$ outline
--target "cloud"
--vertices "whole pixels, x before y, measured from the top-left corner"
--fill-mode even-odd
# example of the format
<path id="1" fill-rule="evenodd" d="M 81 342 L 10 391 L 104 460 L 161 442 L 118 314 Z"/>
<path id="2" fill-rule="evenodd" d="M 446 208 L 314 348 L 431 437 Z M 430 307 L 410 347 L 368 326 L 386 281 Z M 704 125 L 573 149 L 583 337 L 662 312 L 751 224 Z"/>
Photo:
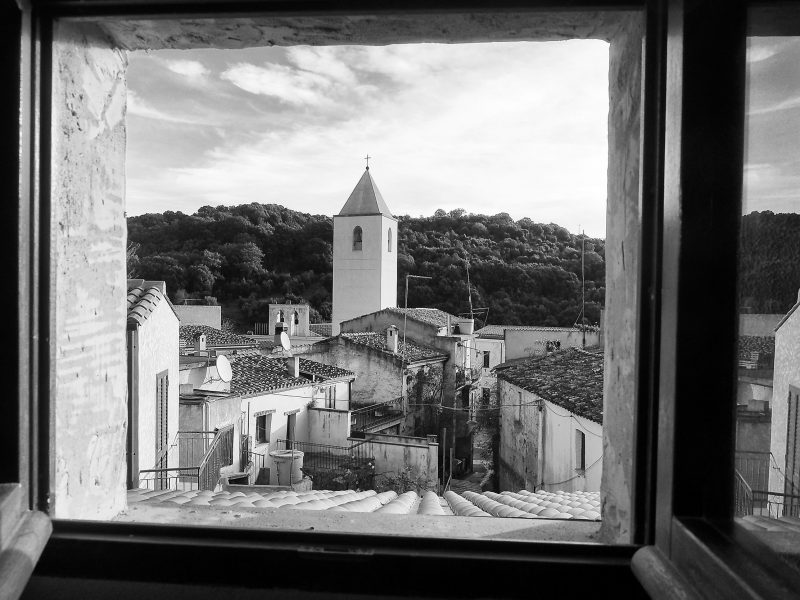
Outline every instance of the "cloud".
<path id="1" fill-rule="evenodd" d="M 201 79 L 207 75 L 210 71 L 201 63 L 194 60 L 165 60 L 164 65 L 172 72 L 186 77 L 193 80 L 197 80 Z"/>
<path id="2" fill-rule="evenodd" d="M 800 107 L 800 97 L 794 97 L 792 98 L 787 98 L 767 106 L 764 106 L 748 110 L 747 115 L 759 115 L 789 110 Z"/>
<path id="3" fill-rule="evenodd" d="M 336 214 L 363 171 L 363 157 L 368 151 L 373 174 L 390 207 L 397 214 L 431 214 L 437 208 L 464 208 L 469 212 L 508 212 L 515 218 L 529 217 L 541 222 L 556 222 L 575 230 L 581 223 L 590 235 L 604 235 L 607 157 L 608 81 L 608 44 L 596 40 L 547 43 L 427 44 L 369 47 L 358 46 L 273 48 L 198 53 L 190 55 L 218 77 L 207 77 L 218 85 L 195 99 L 224 125 L 212 145 L 198 144 L 191 158 L 179 163 L 168 154 L 153 150 L 156 128 L 149 132 L 130 124 L 129 147 L 141 148 L 128 172 L 129 214 L 168 209 L 192 212 L 203 205 L 273 202 L 306 212 Z M 157 97 L 167 101 L 174 95 L 169 79 L 153 85 L 153 72 L 133 65 L 131 86 L 147 100 Z M 155 106 L 165 112 L 172 112 L 160 101 Z"/>
<path id="4" fill-rule="evenodd" d="M 325 95 L 324 91 L 330 87 L 330 82 L 326 77 L 307 71 L 299 71 L 283 65 L 270 65 L 262 67 L 246 63 L 238 63 L 221 74 L 221 78 L 250 93 L 273 97 L 292 105 L 306 105 L 318 107 L 332 103 L 330 98 Z"/>

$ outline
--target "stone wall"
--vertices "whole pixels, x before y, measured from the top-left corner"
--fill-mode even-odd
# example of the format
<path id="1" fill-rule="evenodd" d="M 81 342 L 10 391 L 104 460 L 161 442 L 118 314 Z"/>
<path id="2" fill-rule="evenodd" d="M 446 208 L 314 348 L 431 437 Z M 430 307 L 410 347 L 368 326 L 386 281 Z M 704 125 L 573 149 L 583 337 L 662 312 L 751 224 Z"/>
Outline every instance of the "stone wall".
<path id="1" fill-rule="evenodd" d="M 221 329 L 221 323 L 222 319 L 221 310 L 221 306 L 195 305 L 174 305 L 175 311 L 182 325 L 205 325 L 217 329 Z"/>
<path id="2" fill-rule="evenodd" d="M 609 150 L 606 241 L 606 294 L 604 320 L 605 359 L 604 376 L 603 478 L 601 487 L 602 515 L 601 538 L 607 542 L 628 543 L 632 542 L 635 434 L 638 388 L 638 357 L 641 232 L 640 183 L 642 27 L 640 16 L 631 16 L 617 34 L 611 38 L 609 72 Z"/>
<path id="3" fill-rule="evenodd" d="M 56 311 L 50 334 L 52 368 L 51 395 L 54 400 L 54 515 L 59 518 L 108 519 L 125 508 L 126 469 L 127 385 L 125 331 L 127 289 L 125 259 L 126 231 L 124 196 L 125 188 L 125 161 L 126 59 L 97 28 L 87 25 L 59 21 L 55 25 L 53 51 L 53 90 L 51 220 L 51 301 Z"/>

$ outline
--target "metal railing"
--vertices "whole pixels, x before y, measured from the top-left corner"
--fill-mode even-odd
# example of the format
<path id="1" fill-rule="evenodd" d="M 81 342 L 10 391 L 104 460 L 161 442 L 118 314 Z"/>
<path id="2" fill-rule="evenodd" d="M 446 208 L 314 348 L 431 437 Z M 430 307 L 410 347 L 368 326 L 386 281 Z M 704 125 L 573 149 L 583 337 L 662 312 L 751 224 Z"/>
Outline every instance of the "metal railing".
<path id="1" fill-rule="evenodd" d="M 800 495 L 771 492 L 759 490 L 752 490 L 753 502 L 753 514 L 776 519 L 784 517 L 800 517 Z"/>
<path id="2" fill-rule="evenodd" d="M 167 468 L 140 470 L 139 475 L 139 487 L 151 490 L 179 490 L 186 491 L 199 489 L 199 467 L 178 467 L 174 468 Z"/>
<path id="3" fill-rule="evenodd" d="M 370 441 L 355 442 L 348 446 L 337 446 L 279 439 L 277 442 L 279 447 L 294 450 L 298 450 L 304 452 L 302 471 L 313 480 L 315 489 L 370 489 L 373 483 L 375 462 L 373 449 Z"/>
<path id="4" fill-rule="evenodd" d="M 734 473 L 734 492 L 735 516 L 740 517 L 754 514 L 753 513 L 754 506 L 753 501 L 753 493 L 752 489 L 746 480 L 737 469 Z"/>
<path id="5" fill-rule="evenodd" d="M 403 398 L 399 397 L 391 400 L 359 408 L 351 411 L 351 430 L 364 432 L 374 430 L 385 424 L 393 421 L 404 416 L 403 405 Z"/>
<path id="6" fill-rule="evenodd" d="M 159 454 L 156 460 L 157 465 L 166 460 L 166 464 L 177 459 L 179 466 L 173 467 L 145 469 L 139 471 L 139 487 L 154 490 L 194 490 L 198 489 L 211 490 L 215 488 L 220 476 L 220 468 L 233 464 L 233 426 L 229 426 L 216 432 L 201 431 L 195 432 L 179 432 L 174 441 L 167 450 Z"/>
<path id="7" fill-rule="evenodd" d="M 230 425 L 218 431 L 215 436 L 208 450 L 204 456 L 199 466 L 199 484 L 201 489 L 206 490 L 214 490 L 220 478 L 221 467 L 233 465 L 234 427 Z"/>

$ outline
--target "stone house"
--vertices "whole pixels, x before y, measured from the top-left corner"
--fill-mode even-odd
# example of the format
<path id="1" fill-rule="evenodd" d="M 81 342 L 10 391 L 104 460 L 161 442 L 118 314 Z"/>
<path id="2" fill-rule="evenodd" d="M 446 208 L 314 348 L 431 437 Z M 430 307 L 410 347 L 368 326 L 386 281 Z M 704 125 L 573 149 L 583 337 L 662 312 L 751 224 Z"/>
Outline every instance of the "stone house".
<path id="1" fill-rule="evenodd" d="M 539 357 L 523 359 L 498 369 L 500 428 L 500 442 L 497 463 L 500 490 L 528 490 L 598 491 L 601 485 L 603 444 L 603 353 L 601 349 L 592 352 L 571 348 Z"/>
<path id="2" fill-rule="evenodd" d="M 139 487 L 141 470 L 172 467 L 166 452 L 178 430 L 179 412 L 178 341 L 179 320 L 166 294 L 166 284 L 162 281 L 128 280 L 127 293 L 127 349 L 128 381 L 127 488 Z M 166 482 L 160 481 L 155 484 L 162 487 Z"/>
<path id="3" fill-rule="evenodd" d="M 404 308 L 390 307 L 341 322 L 341 333 L 385 332 L 390 326 L 397 327 L 400 340 L 405 339 L 438 350 L 449 357 L 442 366 L 442 417 L 439 421 L 437 430 L 430 430 L 433 424 L 427 423 L 425 434 L 438 434 L 446 456 L 449 457 L 449 449 L 454 447 L 455 471 L 471 471 L 473 458 L 472 426 L 469 418 L 478 393 L 473 384 L 479 379 L 480 369 L 475 362 L 473 320 L 457 317 L 439 309 L 431 308 Z"/>
<path id="4" fill-rule="evenodd" d="M 309 328 L 310 318 L 310 307 L 306 304 L 270 304 L 268 307 L 268 330 L 267 335 L 276 335 L 282 331 L 291 337 L 308 337 L 314 335 Z"/>
<path id="5" fill-rule="evenodd" d="M 396 419 L 391 419 L 388 409 L 386 418 L 368 418 L 363 425 L 366 432 L 391 432 L 396 434 L 422 437 L 438 431 L 438 415 L 434 407 L 441 402 L 444 364 L 448 359 L 448 355 L 440 350 L 422 345 L 410 339 L 403 342 L 396 327 L 390 326 L 383 332 L 354 332 L 344 333 L 304 348 L 304 356 L 316 361 L 351 370 L 357 374 L 357 379 L 353 382 L 351 407 L 356 411 L 373 405 L 392 402 L 400 398 Z"/>
<path id="6" fill-rule="evenodd" d="M 786 500 L 795 508 L 791 514 L 796 515 L 800 504 L 800 310 L 800 294 L 798 301 L 789 311 L 778 324 L 775 331 L 775 347 L 771 410 L 771 418 L 770 449 L 775 462 L 770 469 L 769 480 L 769 491 L 790 495 Z"/>

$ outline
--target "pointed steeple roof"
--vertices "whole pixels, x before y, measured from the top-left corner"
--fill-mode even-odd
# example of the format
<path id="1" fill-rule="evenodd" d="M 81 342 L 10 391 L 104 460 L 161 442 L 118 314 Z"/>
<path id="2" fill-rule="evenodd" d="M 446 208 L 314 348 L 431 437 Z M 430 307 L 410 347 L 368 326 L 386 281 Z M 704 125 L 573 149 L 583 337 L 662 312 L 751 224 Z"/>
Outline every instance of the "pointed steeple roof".
<path id="1" fill-rule="evenodd" d="M 338 216 L 371 215 L 378 214 L 393 217 L 369 172 L 368 166 Z"/>

